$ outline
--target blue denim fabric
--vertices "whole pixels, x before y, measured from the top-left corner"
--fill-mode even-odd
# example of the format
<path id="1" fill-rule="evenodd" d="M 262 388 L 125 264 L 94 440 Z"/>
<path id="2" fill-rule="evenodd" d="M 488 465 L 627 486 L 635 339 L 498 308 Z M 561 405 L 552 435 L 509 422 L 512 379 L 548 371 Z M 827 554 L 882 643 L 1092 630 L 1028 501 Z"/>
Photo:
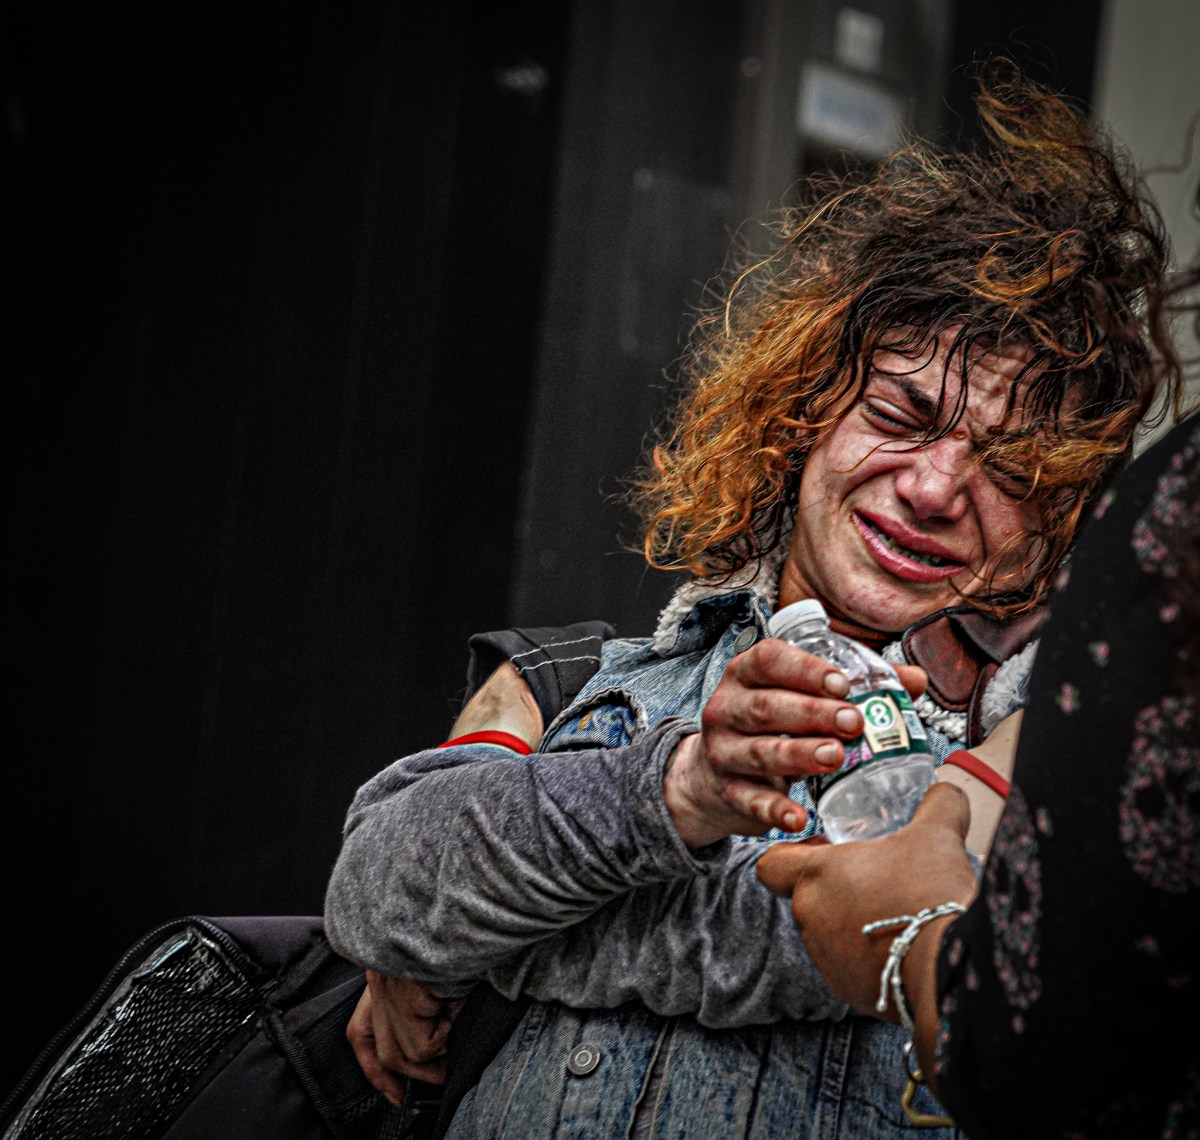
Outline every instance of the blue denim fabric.
<path id="1" fill-rule="evenodd" d="M 877 1140 L 915 1133 L 941 1140 L 957 1135 L 953 1129 L 914 1129 L 905 1119 L 900 1103 L 906 1080 L 901 1050 L 906 1036 L 900 1028 L 853 1015 L 840 1021 L 788 1022 L 736 1030 L 713 1030 L 688 1017 L 664 1018 L 637 1006 L 611 1010 L 573 1010 L 556 1003 L 536 1002 L 478 1084 L 461 1103 L 448 1140 L 635 1137 L 639 1138 L 810 1137 L 826 1140 Z M 765 637 L 770 608 L 765 599 L 747 589 L 700 601 L 680 623 L 670 652 L 660 655 L 647 638 L 605 642 L 601 668 L 546 731 L 541 751 L 565 751 L 625 745 L 668 716 L 697 718 L 733 656 L 738 635 L 748 627 Z M 599 1065 L 586 1075 L 576 1075 L 568 1063 L 573 1049 L 588 1044 L 599 1052 Z M 930 734 L 939 763 L 951 746 L 942 736 Z M 916 1101 L 923 1112 L 941 1111 L 923 1088 Z M 730 930 L 724 936 L 744 939 L 754 932 Z"/>
<path id="2" fill-rule="evenodd" d="M 580 1011 L 549 1003 L 537 1003 L 459 1108 L 446 1140 L 541 1140 L 591 1140 L 638 1135 L 655 1140 L 720 1140 L 731 1137 L 777 1140 L 781 1137 L 820 1140 L 889 1140 L 920 1135 L 943 1140 L 959 1135 L 955 1129 L 918 1129 L 907 1122 L 900 1104 L 905 1082 L 901 1029 L 855 1016 L 837 1022 L 787 1023 L 736 1030 L 710 1030 L 689 1018 L 662 1018 L 639 1008 Z M 576 1076 L 569 1064 L 572 1051 L 586 1043 L 601 1056 L 596 1069 Z M 923 1087 L 914 1102 L 923 1113 L 944 1111 Z M 652 1088 L 648 1079 L 653 1069 L 658 1081 Z"/>
<path id="3" fill-rule="evenodd" d="M 734 646 L 743 630 L 754 629 L 759 637 L 766 636 L 771 610 L 767 600 L 749 589 L 702 599 L 681 622 L 669 655 L 661 655 L 647 638 L 608 640 L 603 647 L 601 668 L 580 691 L 576 699 L 551 724 L 542 741 L 541 752 L 623 746 L 666 717 L 679 716 L 697 719 L 738 649 Z M 809 822 L 801 833 L 770 832 L 768 838 L 806 839 L 821 831 L 818 816 L 803 780 L 795 782 L 789 794 L 807 809 Z M 938 765 L 957 745 L 927 725 L 928 743 Z"/>

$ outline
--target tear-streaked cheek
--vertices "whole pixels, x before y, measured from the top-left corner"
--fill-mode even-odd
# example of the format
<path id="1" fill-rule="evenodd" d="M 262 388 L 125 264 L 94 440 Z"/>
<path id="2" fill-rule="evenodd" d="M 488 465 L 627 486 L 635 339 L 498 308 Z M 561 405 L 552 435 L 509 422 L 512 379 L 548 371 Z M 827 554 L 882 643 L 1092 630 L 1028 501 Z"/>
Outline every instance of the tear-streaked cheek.
<path id="1" fill-rule="evenodd" d="M 1037 528 L 1035 524 L 1023 524 L 1010 535 L 989 560 L 996 588 L 1007 591 L 1019 588 L 1025 584 L 1034 576 L 1044 556 L 1044 543 L 1036 532 Z"/>

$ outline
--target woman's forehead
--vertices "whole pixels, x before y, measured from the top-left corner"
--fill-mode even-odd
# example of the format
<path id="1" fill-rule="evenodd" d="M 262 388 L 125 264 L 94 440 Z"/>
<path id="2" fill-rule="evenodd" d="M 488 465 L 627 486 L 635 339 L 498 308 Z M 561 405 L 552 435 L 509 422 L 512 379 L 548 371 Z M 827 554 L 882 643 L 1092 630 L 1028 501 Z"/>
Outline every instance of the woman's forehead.
<path id="1" fill-rule="evenodd" d="M 1007 423 L 1010 409 L 1021 408 L 1023 395 L 1039 370 L 1029 367 L 1034 353 L 1023 346 L 989 347 L 969 346 L 962 351 L 958 330 L 946 330 L 916 349 L 888 347 L 886 342 L 872 354 L 870 376 L 894 385 L 919 411 L 933 419 L 964 414 L 975 429 L 985 430 Z"/>

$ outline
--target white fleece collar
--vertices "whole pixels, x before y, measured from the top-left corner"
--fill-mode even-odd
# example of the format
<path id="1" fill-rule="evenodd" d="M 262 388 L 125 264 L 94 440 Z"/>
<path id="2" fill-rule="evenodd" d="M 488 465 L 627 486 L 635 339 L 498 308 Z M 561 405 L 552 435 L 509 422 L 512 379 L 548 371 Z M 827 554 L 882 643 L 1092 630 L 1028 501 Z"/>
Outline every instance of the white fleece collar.
<path id="1" fill-rule="evenodd" d="M 738 590 L 749 589 L 765 598 L 773 611 L 778 596 L 779 580 L 788 545 L 788 538 L 785 534 L 772 552 L 745 567 L 731 578 L 715 583 L 711 580 L 693 579 L 680 585 L 660 614 L 653 638 L 653 647 L 661 654 L 669 653 L 675 642 L 681 622 L 704 599 L 731 593 Z"/>

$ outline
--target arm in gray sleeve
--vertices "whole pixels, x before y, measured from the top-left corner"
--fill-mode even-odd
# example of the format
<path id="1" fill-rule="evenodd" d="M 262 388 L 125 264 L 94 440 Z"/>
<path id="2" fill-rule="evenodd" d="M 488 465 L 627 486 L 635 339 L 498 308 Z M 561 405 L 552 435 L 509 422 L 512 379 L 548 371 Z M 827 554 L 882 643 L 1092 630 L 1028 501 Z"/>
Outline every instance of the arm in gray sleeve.
<path id="1" fill-rule="evenodd" d="M 692 853 L 679 841 L 661 797 L 661 767 L 680 737 L 695 726 L 675 720 L 624 748 L 509 759 L 492 747 L 466 746 L 429 751 L 397 762 L 360 789 L 348 816 L 345 838 L 326 896 L 326 925 L 332 944 L 347 957 L 392 975 L 412 978 L 449 995 L 460 994 L 482 976 L 510 997 L 522 992 L 580 1007 L 610 1007 L 634 998 L 663 1015 L 690 1012 L 713 1027 L 768 1023 L 783 1018 L 840 1017 L 846 1007 L 832 998 L 807 958 L 785 900 L 776 899 L 758 883 L 753 866 L 763 844 L 726 842 Z"/>
<path id="2" fill-rule="evenodd" d="M 326 893 L 326 929 L 332 945 L 347 958 L 391 975 L 410 978 L 449 994 L 462 991 L 493 966 L 579 921 L 633 888 L 698 875 L 721 863 L 727 842 L 692 853 L 679 840 L 661 797 L 662 766 L 681 737 L 696 727 L 690 722 L 670 719 L 633 744 L 618 748 L 511 758 L 488 746 L 460 746 L 423 752 L 393 764 L 360 789 L 349 811 L 342 846 Z"/>
<path id="3" fill-rule="evenodd" d="M 807 955 L 791 913 L 790 900 L 776 898 L 758 882 L 753 866 L 768 844 L 753 840 L 731 844 L 723 864 L 707 873 L 636 888 L 607 904 L 585 921 L 565 928 L 489 971 L 487 980 L 508 997 L 524 992 L 540 1000 L 555 1000 L 577 1008 L 611 1008 L 635 998 L 654 1012 L 667 1016 L 689 1013 L 710 1028 L 731 1028 L 767 1024 L 784 1019 L 841 1019 L 850 1010 L 831 994 Z"/>

